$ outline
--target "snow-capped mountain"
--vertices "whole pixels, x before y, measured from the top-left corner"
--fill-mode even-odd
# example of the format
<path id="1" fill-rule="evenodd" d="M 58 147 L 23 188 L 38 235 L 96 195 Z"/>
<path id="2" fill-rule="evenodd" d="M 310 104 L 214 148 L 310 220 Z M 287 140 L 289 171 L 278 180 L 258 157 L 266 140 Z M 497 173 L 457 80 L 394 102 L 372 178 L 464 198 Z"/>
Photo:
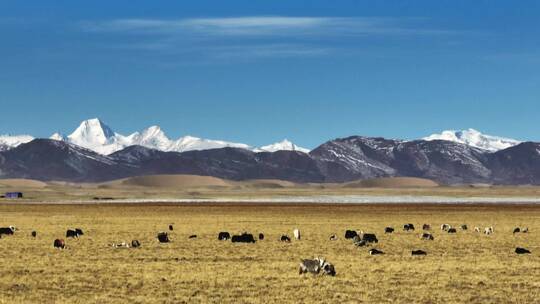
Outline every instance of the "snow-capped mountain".
<path id="1" fill-rule="evenodd" d="M 475 129 L 469 129 L 460 131 L 450 130 L 444 131 L 439 134 L 434 134 L 422 139 L 427 141 L 440 140 L 445 140 L 465 144 L 469 146 L 493 152 L 501 150 L 520 144 L 521 142 L 514 139 L 506 138 L 483 134 Z"/>
<path id="2" fill-rule="evenodd" d="M 27 143 L 33 140 L 35 138 L 29 135 L 12 135 L 6 134 L 8 135 L 0 135 L 0 151 L 6 150 L 19 146 L 20 144 Z"/>
<path id="3" fill-rule="evenodd" d="M 83 147 L 103 155 L 108 155 L 130 146 L 137 145 L 165 152 L 183 152 L 197 150 L 217 149 L 227 147 L 241 148 L 257 152 L 294 151 L 309 153 L 310 150 L 299 146 L 286 139 L 280 142 L 258 147 L 254 147 L 247 144 L 217 140 L 206 139 L 190 136 L 184 136 L 177 139 L 170 139 L 159 126 L 153 126 L 126 136 L 115 132 L 98 118 L 94 118 L 83 121 L 76 130 L 67 136 L 60 133 L 54 133 L 48 139 L 63 141 Z M 475 129 L 460 130 L 448 130 L 422 138 L 426 141 L 443 140 L 463 144 L 490 152 L 494 152 L 518 145 L 521 141 L 513 139 L 483 134 Z M 8 135 L 0 135 L 0 151 L 14 148 L 21 144 L 32 141 L 34 137 L 27 135 L 12 136 Z"/>
<path id="4" fill-rule="evenodd" d="M 322 174 L 326 177 L 326 181 L 333 182 L 342 182 L 370 178 L 404 176 L 428 178 L 436 180 L 446 184 L 473 183 L 489 180 L 490 175 L 488 155 L 492 152 L 475 148 L 464 144 L 447 141 L 428 141 L 420 140 L 408 141 L 380 138 L 374 138 L 358 136 L 353 136 L 345 138 L 339 138 L 325 143 L 310 152 L 310 156 L 317 161 Z"/>
<path id="5" fill-rule="evenodd" d="M 125 140 L 133 145 L 137 144 L 138 145 L 163 151 L 169 151 L 172 142 L 164 133 L 159 126 L 152 126 L 140 132 L 136 132 L 130 135 Z"/>
<path id="6" fill-rule="evenodd" d="M 299 151 L 305 153 L 309 153 L 310 150 L 305 148 L 300 147 L 296 145 L 290 141 L 286 139 L 283 140 L 283 141 L 268 145 L 264 146 L 254 149 L 255 152 L 273 152 L 286 150 L 287 151 Z"/>
<path id="7" fill-rule="evenodd" d="M 127 136 L 116 133 L 100 121 L 95 119 L 83 122 L 70 136 L 55 134 L 52 139 L 36 139 L 5 151 L 0 151 L 0 178 L 30 178 L 44 180 L 87 181 L 104 181 L 127 177 L 154 174 L 185 174 L 206 175 L 235 180 L 256 179 L 281 179 L 302 182 L 343 182 L 382 177 L 416 177 L 432 179 L 443 184 L 471 184 L 475 183 L 519 185 L 540 185 L 540 143 L 524 142 L 499 151 L 490 151 L 505 145 L 513 145 L 517 141 L 485 135 L 473 130 L 440 134 L 424 140 L 408 141 L 358 136 L 334 139 L 323 144 L 308 153 L 298 153 L 298 147 L 288 141 L 251 150 L 255 151 L 289 149 L 278 153 L 254 153 L 246 150 L 247 145 L 196 138 L 187 136 L 171 141 L 159 127 L 154 126 Z M 211 148 L 237 145 L 245 149 L 211 149 Z M 197 150 L 184 153 L 167 153 L 176 150 L 180 151 Z M 10 136 L 9 144 L 16 144 L 14 139 Z M 101 155 L 114 150 L 119 150 L 107 155 Z M 27 136 L 24 141 L 32 139 Z"/>
<path id="8" fill-rule="evenodd" d="M 122 149 L 129 145 L 126 141 L 124 136 L 116 133 L 109 127 L 100 120 L 96 118 L 94 118 L 82 122 L 76 130 L 65 138 L 64 139 L 65 141 L 94 151 L 100 154 L 106 155 Z"/>
<path id="9" fill-rule="evenodd" d="M 193 151 L 185 153 L 170 153 L 135 145 L 108 155 L 103 155 L 68 142 L 49 139 L 37 139 L 0 153 L 0 178 L 28 178 L 33 179 L 84 182 L 99 182 L 134 176 L 154 174 L 185 174 L 204 175 L 235 180 L 264 179 L 280 179 L 298 182 L 343 182 L 382 177 L 417 177 L 431 179 L 443 184 L 477 184 L 540 185 L 540 143 L 526 142 L 497 152 L 493 152 L 446 140 L 428 141 L 422 140 L 408 141 L 353 136 L 328 141 L 307 154 L 294 151 L 282 151 L 278 153 L 255 153 L 242 149 L 217 149 Z"/>
<path id="10" fill-rule="evenodd" d="M 257 148 L 251 146 L 246 144 L 219 140 L 206 139 L 190 136 L 184 136 L 177 139 L 170 139 L 159 126 L 151 126 L 139 132 L 136 132 L 126 136 L 115 131 L 98 118 L 93 118 L 81 122 L 79 126 L 70 134 L 66 136 L 58 132 L 51 135 L 49 139 L 70 143 L 93 151 L 103 155 L 108 155 L 130 146 L 136 145 L 167 152 L 183 152 L 195 150 L 201 150 L 216 149 L 228 147 L 240 148 L 257 152 L 274 152 L 279 150 L 300 151 L 306 153 L 310 150 L 298 146 L 288 140 Z M 13 136 L 9 135 L 0 135 L 0 151 L 12 149 L 23 143 L 27 143 L 33 140 L 34 136 L 26 135 Z"/>
<path id="11" fill-rule="evenodd" d="M 204 150 L 228 147 L 232 147 L 253 150 L 253 148 L 247 144 L 198 138 L 199 137 L 187 136 L 181 137 L 175 140 L 169 139 L 159 126 L 152 126 L 139 132 L 136 132 L 126 136 L 115 132 L 98 118 L 83 121 L 77 129 L 71 134 L 65 137 L 58 133 L 53 134 L 49 139 L 62 140 L 89 149 L 104 155 L 108 155 L 115 152 L 134 145 L 138 145 L 162 151 L 167 151 L 182 152 L 196 150 Z M 292 147 L 297 147 L 293 143 Z"/>
<path id="12" fill-rule="evenodd" d="M 57 132 L 55 133 L 48 138 L 50 139 L 60 141 L 65 141 L 65 136 Z"/>
<path id="13" fill-rule="evenodd" d="M 248 145 L 240 143 L 229 142 L 217 140 L 202 139 L 197 137 L 189 136 L 184 136 L 173 142 L 172 143 L 167 151 L 173 151 L 180 152 L 196 150 L 204 150 L 221 148 L 228 147 L 232 147 L 246 149 L 251 150 L 252 148 Z"/>

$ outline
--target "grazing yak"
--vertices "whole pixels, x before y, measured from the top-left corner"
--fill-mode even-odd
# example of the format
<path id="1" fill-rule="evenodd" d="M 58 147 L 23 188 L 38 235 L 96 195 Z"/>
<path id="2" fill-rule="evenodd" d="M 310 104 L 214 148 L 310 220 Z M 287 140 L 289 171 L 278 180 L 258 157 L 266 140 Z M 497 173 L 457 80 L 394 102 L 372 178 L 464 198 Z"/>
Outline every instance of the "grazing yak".
<path id="1" fill-rule="evenodd" d="M 169 233 L 164 232 L 160 232 L 157 234 L 157 238 L 160 243 L 169 243 L 170 241 L 168 234 Z"/>
<path id="2" fill-rule="evenodd" d="M 422 240 L 434 240 L 434 238 L 432 234 L 428 233 L 423 233 L 421 237 Z"/>
<path id="3" fill-rule="evenodd" d="M 78 238 L 79 236 L 79 234 L 75 231 L 77 230 L 68 229 L 66 232 L 66 238 Z"/>
<path id="4" fill-rule="evenodd" d="M 174 229 L 172 224 L 170 224 L 169 227 L 169 231 L 173 231 L 173 229 Z"/>
<path id="5" fill-rule="evenodd" d="M 432 227 L 428 224 L 423 224 L 422 229 L 425 230 L 430 230 L 431 228 Z"/>
<path id="6" fill-rule="evenodd" d="M 516 233 L 528 233 L 529 230 L 528 227 L 522 228 L 516 227 L 513 231 L 514 235 Z"/>
<path id="7" fill-rule="evenodd" d="M 137 248 L 141 246 L 141 243 L 137 240 L 132 240 L 131 243 L 131 247 L 133 248 Z"/>
<path id="8" fill-rule="evenodd" d="M 487 235 L 491 235 L 494 231 L 493 227 L 487 227 L 484 229 L 484 233 Z"/>
<path id="9" fill-rule="evenodd" d="M 338 237 L 334 234 L 335 235 L 331 235 L 329 238 L 330 241 L 337 241 L 338 239 Z"/>
<path id="10" fill-rule="evenodd" d="M 474 231 L 480 233 L 481 231 L 479 227 L 474 227 Z"/>
<path id="11" fill-rule="evenodd" d="M 345 239 L 352 239 L 356 236 L 358 235 L 356 231 L 352 230 L 346 230 L 345 235 Z"/>
<path id="12" fill-rule="evenodd" d="M 259 233 L 258 238 L 260 240 L 264 240 L 265 237 L 263 233 Z"/>
<path id="13" fill-rule="evenodd" d="M 220 240 L 221 241 L 230 239 L 231 236 L 230 235 L 228 232 L 220 232 L 218 235 L 218 240 Z"/>
<path id="14" fill-rule="evenodd" d="M 406 231 L 412 231 L 410 230 L 414 231 L 415 229 L 414 225 L 410 223 L 407 223 L 409 224 L 405 224 L 403 227 L 403 230 Z"/>
<path id="15" fill-rule="evenodd" d="M 192 239 L 197 238 L 197 235 L 191 235 L 190 234 L 189 239 Z"/>
<path id="16" fill-rule="evenodd" d="M 385 233 L 392 233 L 396 230 L 394 228 L 390 227 L 386 227 L 385 229 Z"/>
<path id="17" fill-rule="evenodd" d="M 0 230 L 0 236 L 3 235 L 13 235 L 16 230 L 17 229 L 13 226 L 8 226 L 10 227 L 1 227 Z"/>
<path id="18" fill-rule="evenodd" d="M 282 235 L 280 238 L 280 241 L 285 242 L 291 242 L 291 241 L 290 237 L 286 235 Z"/>
<path id="19" fill-rule="evenodd" d="M 468 230 L 468 226 L 466 224 L 462 224 L 461 227 L 462 230 Z"/>
<path id="20" fill-rule="evenodd" d="M 378 240 L 375 234 L 369 233 L 362 233 L 361 235 L 361 239 L 369 243 L 378 243 Z"/>
<path id="21" fill-rule="evenodd" d="M 62 239 L 55 239 L 53 244 L 54 248 L 65 249 L 65 241 Z"/>
<path id="22" fill-rule="evenodd" d="M 249 234 L 244 232 L 240 235 L 233 235 L 231 239 L 232 242 L 235 243 L 254 243 L 256 242 L 255 239 L 252 234 Z"/>
<path id="23" fill-rule="evenodd" d="M 366 246 L 368 243 L 367 241 L 360 239 L 357 235 L 354 240 L 353 243 L 355 246 L 360 247 Z"/>
<path id="24" fill-rule="evenodd" d="M 518 247 L 515 249 L 515 253 L 518 254 L 528 254 L 532 253 L 527 249 Z"/>
<path id="25" fill-rule="evenodd" d="M 336 276 L 336 272 L 334 266 L 326 261 L 324 258 L 316 258 L 314 259 L 307 259 L 301 260 L 299 267 L 299 274 L 311 273 L 314 274 L 321 274 L 321 270 L 324 275 Z"/>
<path id="26" fill-rule="evenodd" d="M 448 231 L 451 227 L 452 229 L 451 225 L 447 224 L 442 224 L 441 226 L 441 230 L 444 231 Z"/>
<path id="27" fill-rule="evenodd" d="M 447 233 L 453 234 L 457 233 L 457 230 L 454 228 L 449 228 L 447 231 Z"/>
<path id="28" fill-rule="evenodd" d="M 32 237 L 36 238 L 37 236 L 37 232 L 36 231 L 32 231 L 31 234 Z"/>
<path id="29" fill-rule="evenodd" d="M 293 232 L 294 237 L 296 240 L 300 240 L 301 237 L 299 229 L 294 229 Z"/>
<path id="30" fill-rule="evenodd" d="M 379 255 L 384 254 L 384 252 L 376 249 L 370 249 L 369 252 L 370 255 Z"/>
<path id="31" fill-rule="evenodd" d="M 378 243 L 378 240 L 375 234 L 369 233 L 361 233 L 361 234 L 354 237 L 353 240 L 353 244 L 360 247 L 365 246 L 369 243 Z"/>
<path id="32" fill-rule="evenodd" d="M 427 255 L 427 252 L 426 252 L 422 250 L 414 250 L 410 253 L 414 256 L 417 255 Z"/>
<path id="33" fill-rule="evenodd" d="M 355 236 L 352 240 L 354 245 L 359 246 L 363 246 L 367 245 L 367 243 L 364 239 L 363 241 L 360 235 Z"/>

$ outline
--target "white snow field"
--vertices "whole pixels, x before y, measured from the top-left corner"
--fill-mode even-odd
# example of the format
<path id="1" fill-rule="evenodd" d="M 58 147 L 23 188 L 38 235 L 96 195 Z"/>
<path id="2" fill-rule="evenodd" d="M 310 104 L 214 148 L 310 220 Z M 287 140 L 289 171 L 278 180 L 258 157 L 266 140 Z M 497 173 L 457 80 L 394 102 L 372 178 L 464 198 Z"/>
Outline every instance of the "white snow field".
<path id="1" fill-rule="evenodd" d="M 520 141 L 513 139 L 489 135 L 484 134 L 474 129 L 469 129 L 460 131 L 450 130 L 444 131 L 439 134 L 434 134 L 422 139 L 430 141 L 433 140 L 445 140 L 465 144 L 477 148 L 493 152 L 501 150 L 520 144 Z"/>

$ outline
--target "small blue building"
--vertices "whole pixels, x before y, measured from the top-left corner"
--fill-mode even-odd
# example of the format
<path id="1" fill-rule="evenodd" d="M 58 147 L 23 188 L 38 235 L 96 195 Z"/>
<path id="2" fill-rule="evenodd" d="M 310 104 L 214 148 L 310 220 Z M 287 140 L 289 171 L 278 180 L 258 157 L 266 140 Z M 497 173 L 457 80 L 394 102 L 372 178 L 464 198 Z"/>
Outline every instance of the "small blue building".
<path id="1" fill-rule="evenodd" d="M 5 192 L 5 197 L 8 198 L 23 198 L 23 193 L 21 192 L 7 192 L 6 194 Z"/>

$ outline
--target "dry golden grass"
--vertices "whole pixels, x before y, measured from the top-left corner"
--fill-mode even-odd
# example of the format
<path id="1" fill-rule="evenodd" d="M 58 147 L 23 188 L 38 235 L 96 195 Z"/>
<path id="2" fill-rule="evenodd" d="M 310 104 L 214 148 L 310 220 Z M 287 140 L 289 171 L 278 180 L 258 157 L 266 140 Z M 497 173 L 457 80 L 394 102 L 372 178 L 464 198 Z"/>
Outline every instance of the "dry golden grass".
<path id="1" fill-rule="evenodd" d="M 540 303 L 540 206 L 423 205 L 259 205 L 253 204 L 157 205 L 44 205 L 2 204 L 0 208 L 0 225 L 16 225 L 20 230 L 13 236 L 4 236 L 0 241 L 0 303 L 144 303 L 148 302 L 169 303 L 410 303 Z M 298 260 L 316 255 L 324 256 L 336 266 L 337 277 L 298 275 Z M 366 248 L 357 248 L 343 238 L 344 229 L 360 229 L 378 234 L 379 242 L 375 247 L 386 252 L 384 256 L 369 256 Z M 244 230 L 255 233 L 264 232 L 267 238 L 255 244 L 237 244 L 217 241 L 219 231 L 239 232 Z M 444 234 L 437 228 L 441 223 L 468 224 L 471 229 L 475 226 L 495 226 L 495 235 L 487 236 L 468 231 L 458 231 L 457 235 Z M 68 250 L 52 249 L 53 240 L 64 235 L 66 228 L 81 227 L 87 234 L 78 240 L 67 240 Z M 435 241 L 420 241 L 420 231 L 410 233 L 401 231 L 400 226 L 410 222 L 418 226 L 427 222 L 434 226 Z M 167 229 L 169 223 L 175 224 L 171 244 L 159 244 L 155 239 L 156 232 Z M 107 244 L 139 238 L 143 247 L 138 249 L 113 249 Z M 304 239 L 286 244 L 277 241 L 281 234 L 291 234 L 295 227 L 300 228 Z M 525 257 L 512 253 L 516 246 L 528 247 L 534 253 Z M 529 226 L 530 234 L 511 235 L 514 226 Z M 411 257 L 411 249 L 425 249 L 429 254 L 425 257 Z M 391 235 L 383 235 L 385 226 L 394 226 L 398 232 Z M 328 236 L 335 233 L 341 238 L 337 242 L 328 241 Z M 39 232 L 36 240 L 29 237 L 32 230 Z M 190 234 L 198 234 L 198 239 L 187 240 Z"/>

